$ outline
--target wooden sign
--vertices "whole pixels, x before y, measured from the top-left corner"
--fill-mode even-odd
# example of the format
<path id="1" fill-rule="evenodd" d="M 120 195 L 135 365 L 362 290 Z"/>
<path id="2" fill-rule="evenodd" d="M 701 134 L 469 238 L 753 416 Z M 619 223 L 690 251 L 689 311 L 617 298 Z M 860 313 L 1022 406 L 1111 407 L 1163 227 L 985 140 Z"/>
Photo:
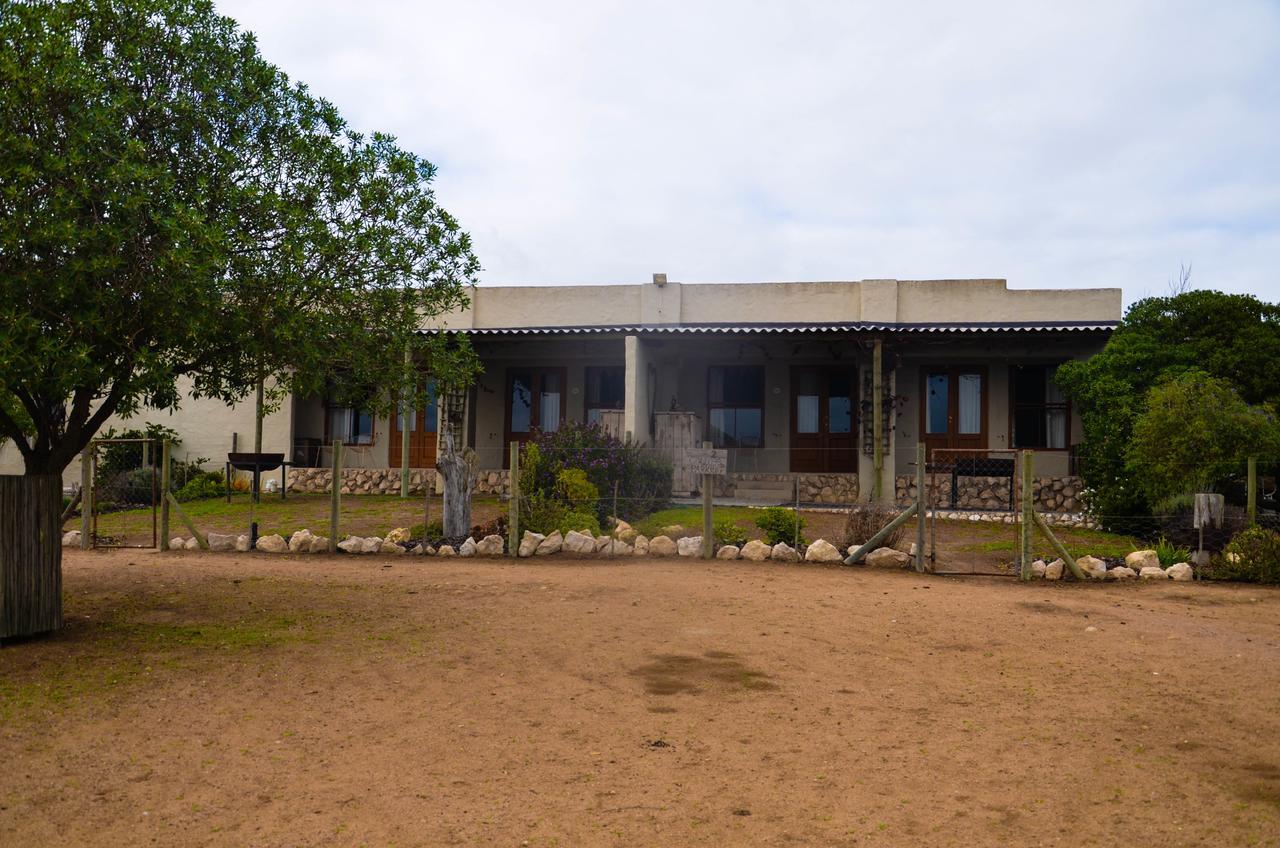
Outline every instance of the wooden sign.
<path id="1" fill-rule="evenodd" d="M 727 473 L 727 450 L 706 448 L 686 448 L 683 455 L 683 466 L 686 471 L 694 474 L 705 475 L 723 475 Z"/>
<path id="2" fill-rule="evenodd" d="M 1223 526 L 1225 500 L 1224 495 L 1212 493 L 1196 493 L 1194 500 L 1193 527 L 1198 529 L 1219 528 Z"/>

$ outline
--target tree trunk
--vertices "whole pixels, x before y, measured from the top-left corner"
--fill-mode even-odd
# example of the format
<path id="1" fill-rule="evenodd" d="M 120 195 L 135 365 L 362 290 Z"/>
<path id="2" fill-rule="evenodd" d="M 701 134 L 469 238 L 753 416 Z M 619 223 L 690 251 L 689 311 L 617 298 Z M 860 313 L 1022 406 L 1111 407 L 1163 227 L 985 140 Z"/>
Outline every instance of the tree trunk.
<path id="1" fill-rule="evenodd" d="M 455 422 L 449 419 L 455 414 L 453 410 L 448 410 L 441 417 L 441 453 L 436 466 L 444 480 L 443 493 L 443 534 L 447 537 L 465 536 L 471 529 L 471 470 L 465 459 L 455 448 L 456 432 Z"/>
<path id="2" fill-rule="evenodd" d="M 61 477 L 54 475 L 0 476 L 0 639 L 38 634 L 58 629 L 62 624 L 61 589 Z"/>

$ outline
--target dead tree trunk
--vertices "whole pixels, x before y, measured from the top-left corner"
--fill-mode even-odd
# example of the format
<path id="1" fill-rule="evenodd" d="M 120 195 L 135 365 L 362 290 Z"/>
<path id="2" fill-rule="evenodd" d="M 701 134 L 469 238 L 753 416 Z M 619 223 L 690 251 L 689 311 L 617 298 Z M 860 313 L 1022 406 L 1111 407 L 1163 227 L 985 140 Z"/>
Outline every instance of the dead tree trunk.
<path id="1" fill-rule="evenodd" d="M 447 537 L 465 536 L 471 529 L 471 511 L 472 469 L 457 445 L 463 417 L 463 406 L 452 396 L 446 396 L 441 415 L 440 455 L 437 461 L 437 468 L 443 478 L 443 534 Z"/>
<path id="2" fill-rule="evenodd" d="M 56 475 L 7 476 L 0 476 L 0 639 L 37 634 L 58 629 L 62 625 L 61 571 L 61 477 Z"/>

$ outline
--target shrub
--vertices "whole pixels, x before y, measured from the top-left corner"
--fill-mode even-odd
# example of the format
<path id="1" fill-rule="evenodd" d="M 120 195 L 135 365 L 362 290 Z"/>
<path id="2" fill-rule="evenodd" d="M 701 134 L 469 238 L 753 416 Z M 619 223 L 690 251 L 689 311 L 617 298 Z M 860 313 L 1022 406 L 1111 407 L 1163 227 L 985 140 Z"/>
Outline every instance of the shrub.
<path id="1" fill-rule="evenodd" d="M 225 481 L 222 473 L 216 472 L 203 471 L 192 477 L 174 494 L 177 500 L 184 502 L 188 501 L 220 497 L 226 493 Z"/>
<path id="2" fill-rule="evenodd" d="M 596 511 L 599 499 L 599 490 L 587 478 L 586 474 L 583 470 L 576 468 L 563 468 L 556 474 L 555 495 L 573 511 Z"/>
<path id="3" fill-rule="evenodd" d="M 520 513 L 520 531 L 528 530 L 546 535 L 559 528 L 562 520 L 568 511 L 566 506 L 555 498 L 536 493 L 522 497 Z"/>
<path id="4" fill-rule="evenodd" d="M 1154 548 L 1156 552 L 1161 566 L 1165 568 L 1175 564 L 1188 562 L 1191 556 L 1191 552 L 1188 548 L 1175 545 L 1162 535 L 1159 539 Z"/>
<path id="5" fill-rule="evenodd" d="M 473 526 L 469 535 L 474 541 L 478 542 L 490 535 L 497 535 L 506 538 L 508 533 L 509 523 L 506 515 L 501 515 L 496 518 L 483 524 Z"/>
<path id="6" fill-rule="evenodd" d="M 771 546 L 782 542 L 790 545 L 794 543 L 798 532 L 802 535 L 806 520 L 792 509 L 781 507 L 769 507 L 760 511 L 760 515 L 755 520 L 755 525 L 765 533 L 766 540 Z M 804 537 L 800 535 L 799 544 L 806 544 Z"/>
<path id="7" fill-rule="evenodd" d="M 570 531 L 579 531 L 588 530 L 593 538 L 602 535 L 600 524 L 594 513 L 585 511 L 569 511 L 563 513 L 558 524 L 554 529 L 558 529 L 563 536 Z"/>
<path id="8" fill-rule="evenodd" d="M 875 503 L 851 508 L 847 515 L 842 538 L 842 547 L 846 549 L 851 545 L 863 545 L 897 517 L 897 511 L 883 504 Z M 881 547 L 897 547 L 905 532 L 905 523 L 896 528 L 881 541 Z"/>
<path id="9" fill-rule="evenodd" d="M 1237 534 L 1228 545 L 1223 554 L 1213 560 L 1206 576 L 1216 579 L 1264 583 L 1280 583 L 1280 534 L 1260 527 L 1250 527 Z"/>
<path id="10" fill-rule="evenodd" d="M 722 546 L 727 545 L 742 546 L 747 540 L 748 536 L 746 531 L 731 518 L 724 517 L 715 520 L 712 526 L 714 539 L 717 545 Z"/>

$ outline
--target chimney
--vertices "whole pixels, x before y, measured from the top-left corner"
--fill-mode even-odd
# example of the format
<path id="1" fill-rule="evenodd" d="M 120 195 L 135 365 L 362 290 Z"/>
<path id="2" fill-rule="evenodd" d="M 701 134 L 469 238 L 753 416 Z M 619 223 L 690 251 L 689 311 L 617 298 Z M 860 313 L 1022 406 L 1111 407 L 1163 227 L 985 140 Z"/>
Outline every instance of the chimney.
<path id="1" fill-rule="evenodd" d="M 653 284 L 659 287 L 664 287 L 667 282 L 667 275 L 664 273 L 654 273 L 652 276 Z"/>

